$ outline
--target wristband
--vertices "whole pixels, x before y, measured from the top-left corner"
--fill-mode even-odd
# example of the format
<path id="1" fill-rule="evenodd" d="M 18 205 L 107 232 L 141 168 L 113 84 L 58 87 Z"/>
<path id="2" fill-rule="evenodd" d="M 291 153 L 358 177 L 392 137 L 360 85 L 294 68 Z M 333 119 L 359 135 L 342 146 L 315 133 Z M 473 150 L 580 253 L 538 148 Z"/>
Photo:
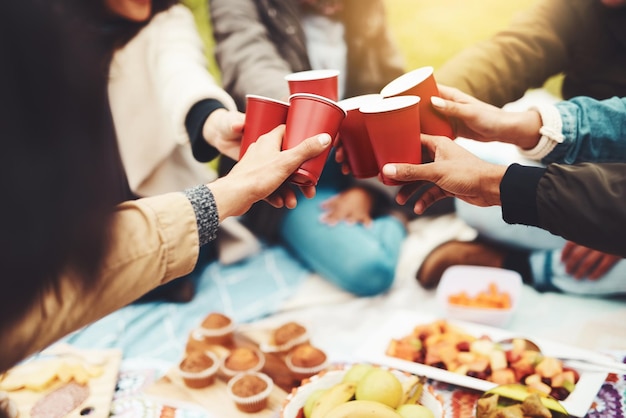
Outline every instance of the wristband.
<path id="1" fill-rule="evenodd" d="M 550 153 L 556 146 L 564 141 L 564 137 L 562 134 L 562 123 L 561 116 L 557 108 L 553 105 L 543 105 L 539 106 L 533 106 L 528 110 L 534 110 L 538 112 L 542 120 L 542 126 L 539 130 L 541 137 L 536 146 L 529 150 L 519 148 L 520 154 L 527 158 L 539 161 Z"/>

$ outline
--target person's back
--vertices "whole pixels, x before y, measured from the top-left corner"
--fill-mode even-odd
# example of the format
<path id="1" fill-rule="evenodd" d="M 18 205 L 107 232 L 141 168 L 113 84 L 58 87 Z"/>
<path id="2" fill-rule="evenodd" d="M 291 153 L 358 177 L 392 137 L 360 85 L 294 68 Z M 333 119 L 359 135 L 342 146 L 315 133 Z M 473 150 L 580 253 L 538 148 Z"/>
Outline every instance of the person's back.
<path id="1" fill-rule="evenodd" d="M 491 38 L 466 49 L 450 59 L 435 72 L 439 83 L 457 88 L 483 101 L 499 106 L 515 101 L 524 95 L 528 89 L 541 87 L 550 77 L 563 74 L 562 96 L 566 99 L 582 95 L 602 99 L 614 96 L 626 96 L 626 10 L 615 4 L 616 8 L 606 6 L 602 3 L 623 3 L 622 0 L 539 0 L 531 9 L 519 13 L 508 27 Z"/>

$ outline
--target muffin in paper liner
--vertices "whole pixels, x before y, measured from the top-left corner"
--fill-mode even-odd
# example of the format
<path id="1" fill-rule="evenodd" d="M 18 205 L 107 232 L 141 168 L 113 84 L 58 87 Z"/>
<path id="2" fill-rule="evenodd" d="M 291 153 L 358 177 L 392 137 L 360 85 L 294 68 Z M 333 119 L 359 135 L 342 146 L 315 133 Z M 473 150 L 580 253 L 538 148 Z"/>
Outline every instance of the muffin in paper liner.
<path id="1" fill-rule="evenodd" d="M 229 380 L 227 387 L 227 391 L 229 396 L 233 401 L 238 409 L 244 412 L 251 413 L 260 411 L 267 407 L 269 398 L 274 386 L 273 380 L 266 374 L 258 372 L 242 372 L 244 373 L 239 373 Z M 266 383 L 266 388 L 259 392 L 251 394 L 248 396 L 241 396 L 234 393 L 232 388 L 239 382 L 250 377 L 257 377 Z"/>
<path id="2" fill-rule="evenodd" d="M 260 344 L 260 348 L 263 352 L 272 353 L 285 353 L 294 347 L 298 345 L 307 343 L 310 338 L 308 331 L 305 331 L 304 333 L 281 345 L 277 345 L 270 343 L 264 343 Z"/>
<path id="3" fill-rule="evenodd" d="M 199 327 L 194 330 L 194 338 L 202 337 L 207 344 L 226 345 L 233 343 L 233 337 L 236 326 L 234 321 L 230 318 L 224 315 L 216 313 L 210 313 L 200 325 Z M 218 315 L 229 321 L 226 325 L 222 325 L 218 327 L 212 328 L 207 327 L 207 321 L 213 315 Z"/>
<path id="4" fill-rule="evenodd" d="M 196 355 L 197 353 L 188 354 L 178 365 L 178 372 L 187 387 L 197 389 L 202 388 L 212 385 L 220 366 L 220 360 L 215 354 L 209 351 L 201 353 L 212 360 L 212 365 L 205 369 L 196 372 L 186 371 L 181 368 L 186 358 L 192 355 Z"/>
<path id="5" fill-rule="evenodd" d="M 258 372 L 262 370 L 265 364 L 265 355 L 259 350 L 255 348 L 249 347 L 244 347 L 233 350 L 228 356 L 223 358 L 220 369 L 223 374 L 230 378 L 234 376 L 243 372 Z M 239 369 L 240 368 L 231 368 L 227 365 L 229 358 L 235 351 L 240 349 L 248 349 L 255 353 L 256 357 L 258 358 L 258 362 L 254 365 L 252 367 Z"/>
<path id="6" fill-rule="evenodd" d="M 310 347 L 323 355 L 323 359 L 320 363 L 308 366 L 302 366 L 294 364 L 294 357 L 297 353 L 298 347 L 304 348 L 306 345 L 300 345 L 289 352 L 285 358 L 285 363 L 288 368 L 293 374 L 296 379 L 300 380 L 308 378 L 319 373 L 327 368 L 329 364 L 328 359 L 325 353 L 321 350 L 315 347 L 311 346 Z"/>

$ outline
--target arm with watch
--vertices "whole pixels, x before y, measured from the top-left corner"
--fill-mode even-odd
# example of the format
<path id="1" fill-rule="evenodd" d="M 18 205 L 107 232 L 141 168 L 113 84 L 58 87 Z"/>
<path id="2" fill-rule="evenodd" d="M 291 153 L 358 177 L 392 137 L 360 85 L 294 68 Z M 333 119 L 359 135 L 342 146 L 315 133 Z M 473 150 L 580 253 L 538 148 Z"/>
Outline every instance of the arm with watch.
<path id="1" fill-rule="evenodd" d="M 584 162 L 604 163 L 613 162 L 626 162 L 626 98 L 615 97 L 603 100 L 598 100 L 587 97 L 577 97 L 550 105 L 535 106 L 524 112 L 509 112 L 482 102 L 453 88 L 445 86 L 439 86 L 441 98 L 433 98 L 432 103 L 437 110 L 449 117 L 455 130 L 456 135 L 484 142 L 498 141 L 516 145 L 525 157 L 547 164 L 553 163 L 572 164 Z"/>
<path id="2" fill-rule="evenodd" d="M 537 107 L 521 112 L 508 112 L 480 101 L 453 88 L 439 85 L 440 97 L 433 97 L 431 101 L 434 107 L 449 118 L 457 136 L 485 142 L 497 141 L 515 144 L 524 156 L 546 163 L 547 168 L 519 166 L 515 164 L 509 168 L 483 163 L 476 160 L 467 167 L 466 177 L 481 179 L 475 202 L 468 198 L 468 186 L 455 190 L 457 184 L 445 175 L 435 176 L 434 182 L 443 189 L 445 195 L 452 195 L 479 206 L 502 205 L 503 218 L 507 223 L 537 226 L 574 242 L 568 242 L 562 256 L 593 252 L 591 248 L 624 256 L 623 229 L 617 220 L 623 219 L 623 191 L 626 187 L 623 181 L 626 158 L 626 99 L 613 98 L 600 101 L 585 97 L 578 97 L 552 105 Z M 412 168 L 398 167 L 394 179 L 403 181 L 428 180 L 431 173 L 422 173 L 418 170 L 433 171 L 434 167 Z M 450 152 L 445 141 L 437 141 L 435 160 L 450 160 Z M 588 255 L 608 259 L 609 269 L 620 257 L 597 253 Z M 484 172 L 472 173 L 484 166 L 497 173 L 492 183 Z M 485 185 L 493 184 L 494 198 L 489 202 L 482 202 L 489 194 Z M 399 201 L 404 200 L 411 189 L 399 195 Z M 436 201 L 439 190 L 434 187 L 432 199 Z M 427 144 L 433 139 L 422 138 Z M 415 208 L 418 214 L 423 205 Z M 460 161 L 457 157 L 456 168 Z"/>

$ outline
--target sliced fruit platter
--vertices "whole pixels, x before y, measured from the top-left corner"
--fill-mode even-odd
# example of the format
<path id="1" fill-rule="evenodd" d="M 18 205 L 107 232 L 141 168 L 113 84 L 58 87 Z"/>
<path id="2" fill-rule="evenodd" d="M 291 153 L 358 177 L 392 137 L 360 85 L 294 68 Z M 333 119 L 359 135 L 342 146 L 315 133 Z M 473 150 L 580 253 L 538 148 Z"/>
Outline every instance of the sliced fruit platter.
<path id="1" fill-rule="evenodd" d="M 429 323 L 417 325 L 409 334 L 400 338 L 390 340 L 386 352 L 390 356 L 447 370 L 455 373 L 478 378 L 501 385 L 521 383 L 558 400 L 565 400 L 574 389 L 579 377 L 577 370 L 565 367 L 560 360 L 543 354 L 535 348 L 528 348 L 525 339 L 513 338 L 506 344 L 495 341 L 488 335 L 475 336 L 443 319 L 439 319 Z"/>
<path id="2" fill-rule="evenodd" d="M 425 379 L 409 373 L 368 363 L 356 363 L 349 365 L 339 365 L 303 381 L 302 385 L 292 391 L 287 397 L 280 414 L 280 418 L 330 418 L 353 417 L 406 418 L 443 418 L 443 403 L 434 395 L 430 386 L 425 384 Z"/>
<path id="3" fill-rule="evenodd" d="M 528 386 L 533 385 L 542 392 L 556 395 L 565 409 L 573 416 L 585 416 L 607 376 L 607 373 L 584 370 L 571 369 L 563 366 L 556 358 L 562 355 L 573 356 L 598 356 L 596 352 L 530 336 L 516 334 L 508 330 L 457 320 L 447 319 L 446 324 L 455 329 L 456 336 L 434 336 L 428 343 L 427 330 L 442 327 L 441 318 L 435 315 L 408 310 L 399 310 L 388 314 L 387 319 L 374 329 L 369 337 L 360 343 L 359 348 L 355 354 L 358 361 L 366 361 L 402 370 L 438 381 L 486 392 L 513 379 Z M 540 353 L 531 353 L 521 347 L 511 348 L 509 353 L 498 346 L 497 342 L 518 337 L 530 339 L 540 347 Z M 434 351 L 425 348 L 432 344 L 440 344 Z M 448 339 L 457 342 L 453 344 L 443 343 Z M 541 359 L 550 358 L 540 367 Z"/>

